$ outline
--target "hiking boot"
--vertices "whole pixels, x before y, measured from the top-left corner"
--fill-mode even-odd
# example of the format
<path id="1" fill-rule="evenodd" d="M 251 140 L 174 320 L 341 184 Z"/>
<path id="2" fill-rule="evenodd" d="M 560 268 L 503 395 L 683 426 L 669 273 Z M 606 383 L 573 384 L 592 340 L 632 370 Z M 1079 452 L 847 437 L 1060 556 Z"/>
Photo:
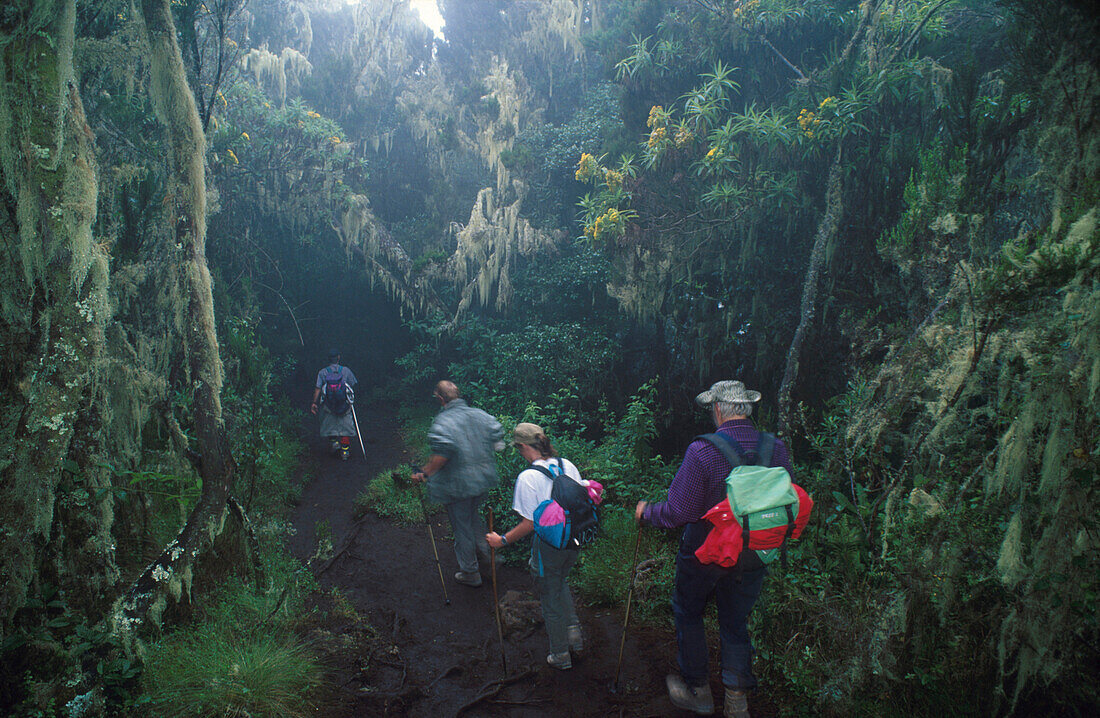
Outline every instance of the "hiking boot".
<path id="1" fill-rule="evenodd" d="M 750 714 L 748 709 L 747 696 L 746 691 L 727 688 L 725 689 L 724 710 L 724 718 L 750 718 Z"/>
<path id="2" fill-rule="evenodd" d="M 478 587 L 482 585 L 482 579 L 479 572 L 465 572 L 459 571 L 454 574 L 455 581 L 461 584 L 472 587 Z"/>
<path id="3" fill-rule="evenodd" d="M 670 700 L 674 706 L 701 715 L 712 715 L 714 708 L 713 698 L 709 685 L 692 687 L 688 686 L 680 675 L 670 674 L 665 677 Z"/>
<path id="4" fill-rule="evenodd" d="M 580 625 L 575 624 L 567 627 L 567 637 L 569 648 L 573 652 L 578 653 L 582 652 L 584 647 L 583 636 Z"/>
<path id="5" fill-rule="evenodd" d="M 550 667 L 559 670 L 567 670 L 571 669 L 572 665 L 570 653 L 567 651 L 563 653 L 551 653 L 547 655 L 547 662 Z"/>

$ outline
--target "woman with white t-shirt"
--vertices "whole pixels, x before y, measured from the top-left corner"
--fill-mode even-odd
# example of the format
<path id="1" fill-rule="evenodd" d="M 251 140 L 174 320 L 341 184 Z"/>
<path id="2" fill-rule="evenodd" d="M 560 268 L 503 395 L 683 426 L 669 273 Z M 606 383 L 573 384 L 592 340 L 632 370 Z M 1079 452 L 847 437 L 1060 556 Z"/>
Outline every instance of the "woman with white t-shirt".
<path id="1" fill-rule="evenodd" d="M 542 541 L 535 533 L 532 537 L 530 566 L 538 585 L 543 616 L 550 643 L 550 652 L 546 660 L 551 667 L 561 670 L 571 669 L 571 651 L 578 652 L 583 649 L 583 637 L 567 581 L 568 573 L 577 559 L 578 549 L 558 549 Z M 550 499 L 553 481 L 541 471 L 529 467 L 519 473 L 515 482 L 513 508 L 522 518 L 520 523 L 502 535 L 492 532 L 485 536 L 492 547 L 502 548 L 534 532 L 534 513 L 539 504 Z M 541 427 L 530 423 L 519 423 L 514 430 L 513 444 L 524 459 L 534 466 L 542 466 L 556 475 L 561 472 L 578 483 L 586 485 L 574 464 L 567 460 L 556 457 L 556 452 Z"/>

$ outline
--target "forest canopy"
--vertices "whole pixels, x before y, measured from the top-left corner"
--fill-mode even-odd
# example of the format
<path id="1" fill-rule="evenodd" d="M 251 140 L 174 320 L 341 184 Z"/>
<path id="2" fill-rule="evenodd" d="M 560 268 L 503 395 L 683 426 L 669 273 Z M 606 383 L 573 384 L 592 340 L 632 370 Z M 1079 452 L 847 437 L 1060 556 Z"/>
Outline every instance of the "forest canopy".
<path id="1" fill-rule="evenodd" d="M 739 378 L 765 395 L 756 421 L 786 439 L 817 511 L 786 572 L 768 584 L 755 618 L 761 673 L 779 690 L 782 713 L 881 714 L 905 705 L 911 714 L 1088 714 L 1097 709 L 1100 415 L 1100 27 L 1092 2 L 1057 0 L 436 0 L 443 26 L 432 28 L 409 0 L 8 0 L 0 10 L 0 351 L 0 704 L 16 715 L 158 714 L 150 662 L 164 636 L 186 628 L 227 582 L 246 585 L 288 614 L 315 588 L 287 552 L 287 513 L 303 480 L 299 391 L 335 345 L 363 380 L 360 400 L 420 405 L 436 380 L 449 377 L 505 424 L 539 420 L 607 487 L 612 515 L 664 494 L 687 441 L 704 427 L 691 399 L 713 381 Z M 655 590 L 645 615 L 668 623 L 667 595 Z M 587 597 L 607 588 L 591 577 Z"/>

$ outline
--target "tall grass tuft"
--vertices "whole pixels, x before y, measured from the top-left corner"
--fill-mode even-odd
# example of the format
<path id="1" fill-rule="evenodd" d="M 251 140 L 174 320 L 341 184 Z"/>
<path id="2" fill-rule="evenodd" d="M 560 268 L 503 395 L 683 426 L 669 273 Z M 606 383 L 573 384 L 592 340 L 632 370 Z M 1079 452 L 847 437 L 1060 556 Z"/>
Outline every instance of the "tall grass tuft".
<path id="1" fill-rule="evenodd" d="M 639 529 L 630 510 L 607 507 L 601 511 L 600 537 L 596 543 L 582 550 L 577 568 L 572 572 L 573 584 L 582 597 L 589 603 L 608 606 L 625 606 L 630 588 L 635 546 Z M 673 548 L 664 532 L 643 528 L 637 555 L 638 572 L 635 581 L 632 612 L 635 616 L 650 618 L 668 617 L 675 570 Z"/>
<path id="2" fill-rule="evenodd" d="M 354 503 L 354 514 L 357 518 L 370 510 L 385 518 L 391 518 L 405 525 L 420 524 L 425 520 L 421 497 L 422 488 L 411 483 L 409 479 L 411 469 L 407 467 L 396 469 L 386 469 L 375 476 L 364 491 L 357 496 Z M 431 513 L 436 506 L 425 499 L 428 512 Z"/>
<path id="3" fill-rule="evenodd" d="M 322 682 L 322 669 L 307 648 L 295 640 L 289 627 L 272 626 L 266 621 L 277 599 L 269 595 L 256 595 L 243 586 L 223 594 L 214 609 L 195 626 L 169 635 L 150 648 L 145 664 L 144 682 L 153 715 L 167 717 L 277 716 L 291 718 L 316 714 L 310 694 Z"/>

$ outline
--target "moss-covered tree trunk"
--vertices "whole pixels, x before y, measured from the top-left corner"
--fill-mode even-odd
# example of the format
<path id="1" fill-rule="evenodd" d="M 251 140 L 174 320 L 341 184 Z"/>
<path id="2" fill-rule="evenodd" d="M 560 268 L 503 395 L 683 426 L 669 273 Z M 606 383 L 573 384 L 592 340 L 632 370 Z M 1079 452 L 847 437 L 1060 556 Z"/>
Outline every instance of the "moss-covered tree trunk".
<path id="1" fill-rule="evenodd" d="M 825 265 L 826 248 L 830 239 L 836 232 L 843 209 L 841 179 L 843 168 L 841 163 L 842 153 L 839 147 L 829 172 L 826 189 L 826 207 L 816 233 L 804 282 L 800 310 L 800 319 L 788 350 L 785 368 L 778 394 L 779 424 L 779 434 L 786 436 L 789 432 L 791 393 L 798 376 L 801 351 L 808 330 L 816 313 L 817 301 L 821 273 Z"/>
<path id="2" fill-rule="evenodd" d="M 103 328 L 108 314 L 106 253 L 94 241 L 91 228 L 96 215 L 97 180 L 93 140 L 73 75 L 72 57 L 76 11 L 74 0 L 24 0 L 11 7 L 4 20 L 18 19 L 12 26 L 0 27 L 0 209 L 0 238 L 6 251 L 0 266 L 0 349 L 5 357 L 0 377 L 0 574 L 0 633 L 6 636 L 18 611 L 37 590 L 41 573 L 55 578 L 68 572 L 60 548 L 66 546 L 66 523 L 58 519 L 61 498 L 70 509 L 79 508 L 84 524 L 75 552 L 86 556 L 67 603 L 96 604 L 116 575 L 109 532 L 111 517 L 109 498 L 96 499 L 94 488 L 59 498 L 58 486 L 82 472 L 81 462 L 70 460 L 87 452 L 87 436 L 77 436 L 77 425 L 93 433 L 96 419 L 88 404 L 103 343 Z"/>
<path id="3" fill-rule="evenodd" d="M 187 81 L 168 0 L 144 0 L 141 5 L 150 60 L 151 92 L 158 121 L 164 126 L 168 183 L 165 202 L 164 226 L 160 233 L 162 256 L 169 266 L 163 268 L 171 286 L 165 290 L 182 311 L 177 320 L 186 359 L 202 481 L 202 495 L 176 540 L 146 569 L 120 607 L 116 628 L 126 636 L 149 616 L 156 622 L 170 597 L 178 601 L 190 587 L 195 561 L 208 549 L 224 527 L 229 511 L 229 493 L 234 467 L 227 440 L 221 408 L 222 367 L 217 342 L 210 277 L 205 256 L 206 218 L 205 141 L 194 97 Z"/>

